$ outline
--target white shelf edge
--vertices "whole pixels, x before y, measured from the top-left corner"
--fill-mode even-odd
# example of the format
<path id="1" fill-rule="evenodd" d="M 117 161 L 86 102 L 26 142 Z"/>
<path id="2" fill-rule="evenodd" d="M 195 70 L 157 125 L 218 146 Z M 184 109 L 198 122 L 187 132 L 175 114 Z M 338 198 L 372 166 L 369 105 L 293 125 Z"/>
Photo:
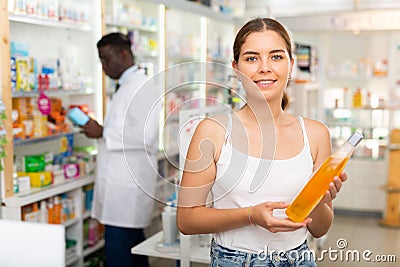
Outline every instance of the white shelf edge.
<path id="1" fill-rule="evenodd" d="M 76 30 L 87 32 L 89 32 L 93 29 L 87 24 L 82 24 L 65 22 L 54 19 L 45 19 L 37 17 L 27 15 L 23 15 L 9 14 L 9 20 L 12 22 L 16 22 L 29 24 L 41 26 L 58 28 Z"/>
<path id="2" fill-rule="evenodd" d="M 14 139 L 13 142 L 14 146 L 20 146 L 25 145 L 36 144 L 42 142 L 50 141 L 72 134 L 72 135 L 77 134 L 78 134 L 80 130 L 78 129 L 74 130 L 70 131 L 72 132 L 67 132 L 58 134 L 50 135 L 42 137 L 35 137 L 27 139 Z"/>
<path id="3" fill-rule="evenodd" d="M 72 265 L 73 264 L 77 262 L 78 260 L 79 262 L 80 256 L 76 254 L 71 256 L 67 258 L 66 259 L 66 266 Z"/>
<path id="4" fill-rule="evenodd" d="M 90 95 L 95 94 L 95 90 L 91 88 L 86 88 L 88 89 L 55 89 L 40 91 L 13 91 L 12 94 L 12 98 L 34 97 L 39 97 L 42 91 L 45 95 L 50 96 L 73 96 Z"/>
<path id="5" fill-rule="evenodd" d="M 297 83 L 293 82 L 295 83 L 289 85 L 289 88 L 296 90 L 296 89 L 300 88 L 306 91 L 317 91 L 321 88 L 321 84 L 319 83 L 313 82 L 301 83 Z"/>
<path id="6" fill-rule="evenodd" d="M 188 12 L 192 14 L 197 14 L 201 16 L 204 16 L 211 19 L 224 21 L 225 22 L 234 22 L 235 18 L 232 16 L 227 15 L 222 13 L 215 12 L 212 8 L 207 6 L 194 3 L 189 1 L 181 0 L 148 0 L 148 2 L 158 3 L 159 4 L 163 4 L 168 7 L 179 9 L 183 11 Z"/>
<path id="7" fill-rule="evenodd" d="M 388 149 L 391 150 L 400 150 L 400 144 L 391 143 L 390 145 L 389 143 Z"/>
<path id="8" fill-rule="evenodd" d="M 169 259 L 180 260 L 180 253 L 172 253 L 160 252 L 156 250 L 156 245 L 162 238 L 164 232 L 160 231 L 155 234 L 151 236 L 141 243 L 131 249 L 132 254 L 144 255 L 153 257 L 164 258 Z M 196 242 L 192 242 L 190 260 L 192 262 L 210 264 L 210 258 L 209 253 L 210 247 L 202 247 L 198 246 Z"/>
<path id="9" fill-rule="evenodd" d="M 150 26 L 135 24 L 126 23 L 122 23 L 111 21 L 106 21 L 106 25 L 112 27 L 122 27 L 146 32 L 157 33 L 159 32 L 157 28 L 154 26 Z"/>
<path id="10" fill-rule="evenodd" d="M 74 190 L 86 185 L 94 182 L 96 176 L 92 175 L 88 175 L 90 176 L 85 176 L 80 178 L 67 180 L 60 184 L 54 185 L 50 185 L 46 187 L 42 188 L 35 188 L 26 193 L 21 193 L 16 195 L 12 197 L 3 199 L 3 205 L 10 207 L 21 207 L 47 198 Z"/>
<path id="11" fill-rule="evenodd" d="M 155 234 L 151 236 L 141 243 L 131 249 L 131 253 L 133 254 L 144 255 L 155 257 L 171 259 L 178 260 L 180 259 L 180 253 L 166 253 L 160 252 L 156 250 L 156 244 L 162 239 L 163 233 L 164 232 L 160 231 Z"/>
<path id="12" fill-rule="evenodd" d="M 75 218 L 73 219 L 69 219 L 65 222 L 61 224 L 65 226 L 63 227 L 67 227 L 66 228 L 76 224 L 80 222 L 80 219 L 79 218 Z"/>
<path id="13" fill-rule="evenodd" d="M 338 80 L 357 81 L 366 81 L 369 79 L 387 79 L 388 77 L 388 75 L 372 75 L 368 76 L 366 75 L 353 75 L 355 76 L 349 75 L 337 75 L 335 76 L 329 75 L 326 77 L 330 80 Z"/>
<path id="14" fill-rule="evenodd" d="M 90 218 L 91 212 L 90 210 L 85 210 L 82 215 L 82 219 L 85 220 Z"/>
<path id="15" fill-rule="evenodd" d="M 104 247 L 105 243 L 105 241 L 106 240 L 102 239 L 100 240 L 92 247 L 91 247 L 84 249 L 83 254 L 84 257 L 86 257 L 97 251 L 103 247 Z"/>

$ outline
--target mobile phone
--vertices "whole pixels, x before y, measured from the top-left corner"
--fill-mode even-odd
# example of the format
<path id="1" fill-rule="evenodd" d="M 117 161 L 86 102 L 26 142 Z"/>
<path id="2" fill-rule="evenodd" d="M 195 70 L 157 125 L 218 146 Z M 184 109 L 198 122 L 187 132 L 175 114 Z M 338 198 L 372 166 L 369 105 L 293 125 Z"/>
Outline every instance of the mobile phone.
<path id="1" fill-rule="evenodd" d="M 76 107 L 71 109 L 70 109 L 67 114 L 68 117 L 74 124 L 79 126 L 83 126 L 90 120 L 89 116 L 84 113 L 80 108 Z"/>

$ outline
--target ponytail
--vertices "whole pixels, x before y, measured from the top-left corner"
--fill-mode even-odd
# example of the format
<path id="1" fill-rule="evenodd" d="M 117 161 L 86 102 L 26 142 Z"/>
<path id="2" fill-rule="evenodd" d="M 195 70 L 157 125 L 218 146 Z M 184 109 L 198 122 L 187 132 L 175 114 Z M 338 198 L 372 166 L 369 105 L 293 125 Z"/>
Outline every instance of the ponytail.
<path id="1" fill-rule="evenodd" d="M 289 97 L 288 95 L 284 90 L 281 104 L 281 106 L 284 111 L 287 106 L 288 108 L 289 101 Z"/>

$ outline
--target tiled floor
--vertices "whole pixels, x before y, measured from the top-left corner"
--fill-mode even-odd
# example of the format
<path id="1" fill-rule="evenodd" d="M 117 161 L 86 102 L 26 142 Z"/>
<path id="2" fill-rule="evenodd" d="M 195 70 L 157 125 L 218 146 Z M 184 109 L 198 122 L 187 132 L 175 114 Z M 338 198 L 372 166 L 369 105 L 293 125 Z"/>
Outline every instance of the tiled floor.
<path id="1" fill-rule="evenodd" d="M 400 266 L 400 228 L 393 228 L 383 227 L 379 225 L 379 219 L 367 217 L 357 217 L 341 215 L 336 215 L 334 223 L 325 239 L 322 243 L 322 249 L 316 251 L 317 263 L 319 267 L 345 267 L 349 266 L 360 267 L 391 267 Z M 152 267 L 176 267 L 175 261 L 156 258 L 151 258 Z M 385 258 L 393 262 L 377 262 L 378 256 L 382 259 Z M 192 264 L 192 267 L 204 267 L 207 265 L 201 264 Z M 337 245 L 341 246 L 347 244 L 345 248 L 340 249 Z M 359 255 L 359 260 L 356 259 Z"/>

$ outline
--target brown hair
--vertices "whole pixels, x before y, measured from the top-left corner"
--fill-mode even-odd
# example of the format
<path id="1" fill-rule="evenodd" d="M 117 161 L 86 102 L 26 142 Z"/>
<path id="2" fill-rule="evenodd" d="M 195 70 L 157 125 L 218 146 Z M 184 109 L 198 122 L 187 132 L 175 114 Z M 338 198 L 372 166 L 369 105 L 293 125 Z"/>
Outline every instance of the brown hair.
<path id="1" fill-rule="evenodd" d="M 270 18 L 257 18 L 247 22 L 239 31 L 236 36 L 233 47 L 234 60 L 238 63 L 241 48 L 246 39 L 248 35 L 254 32 L 260 32 L 268 30 L 274 31 L 280 35 L 286 44 L 286 48 L 288 52 L 290 60 L 293 58 L 292 51 L 292 42 L 289 34 L 285 27 L 282 24 L 275 20 Z M 288 106 L 289 100 L 288 95 L 284 91 L 281 106 L 283 110 Z"/>

